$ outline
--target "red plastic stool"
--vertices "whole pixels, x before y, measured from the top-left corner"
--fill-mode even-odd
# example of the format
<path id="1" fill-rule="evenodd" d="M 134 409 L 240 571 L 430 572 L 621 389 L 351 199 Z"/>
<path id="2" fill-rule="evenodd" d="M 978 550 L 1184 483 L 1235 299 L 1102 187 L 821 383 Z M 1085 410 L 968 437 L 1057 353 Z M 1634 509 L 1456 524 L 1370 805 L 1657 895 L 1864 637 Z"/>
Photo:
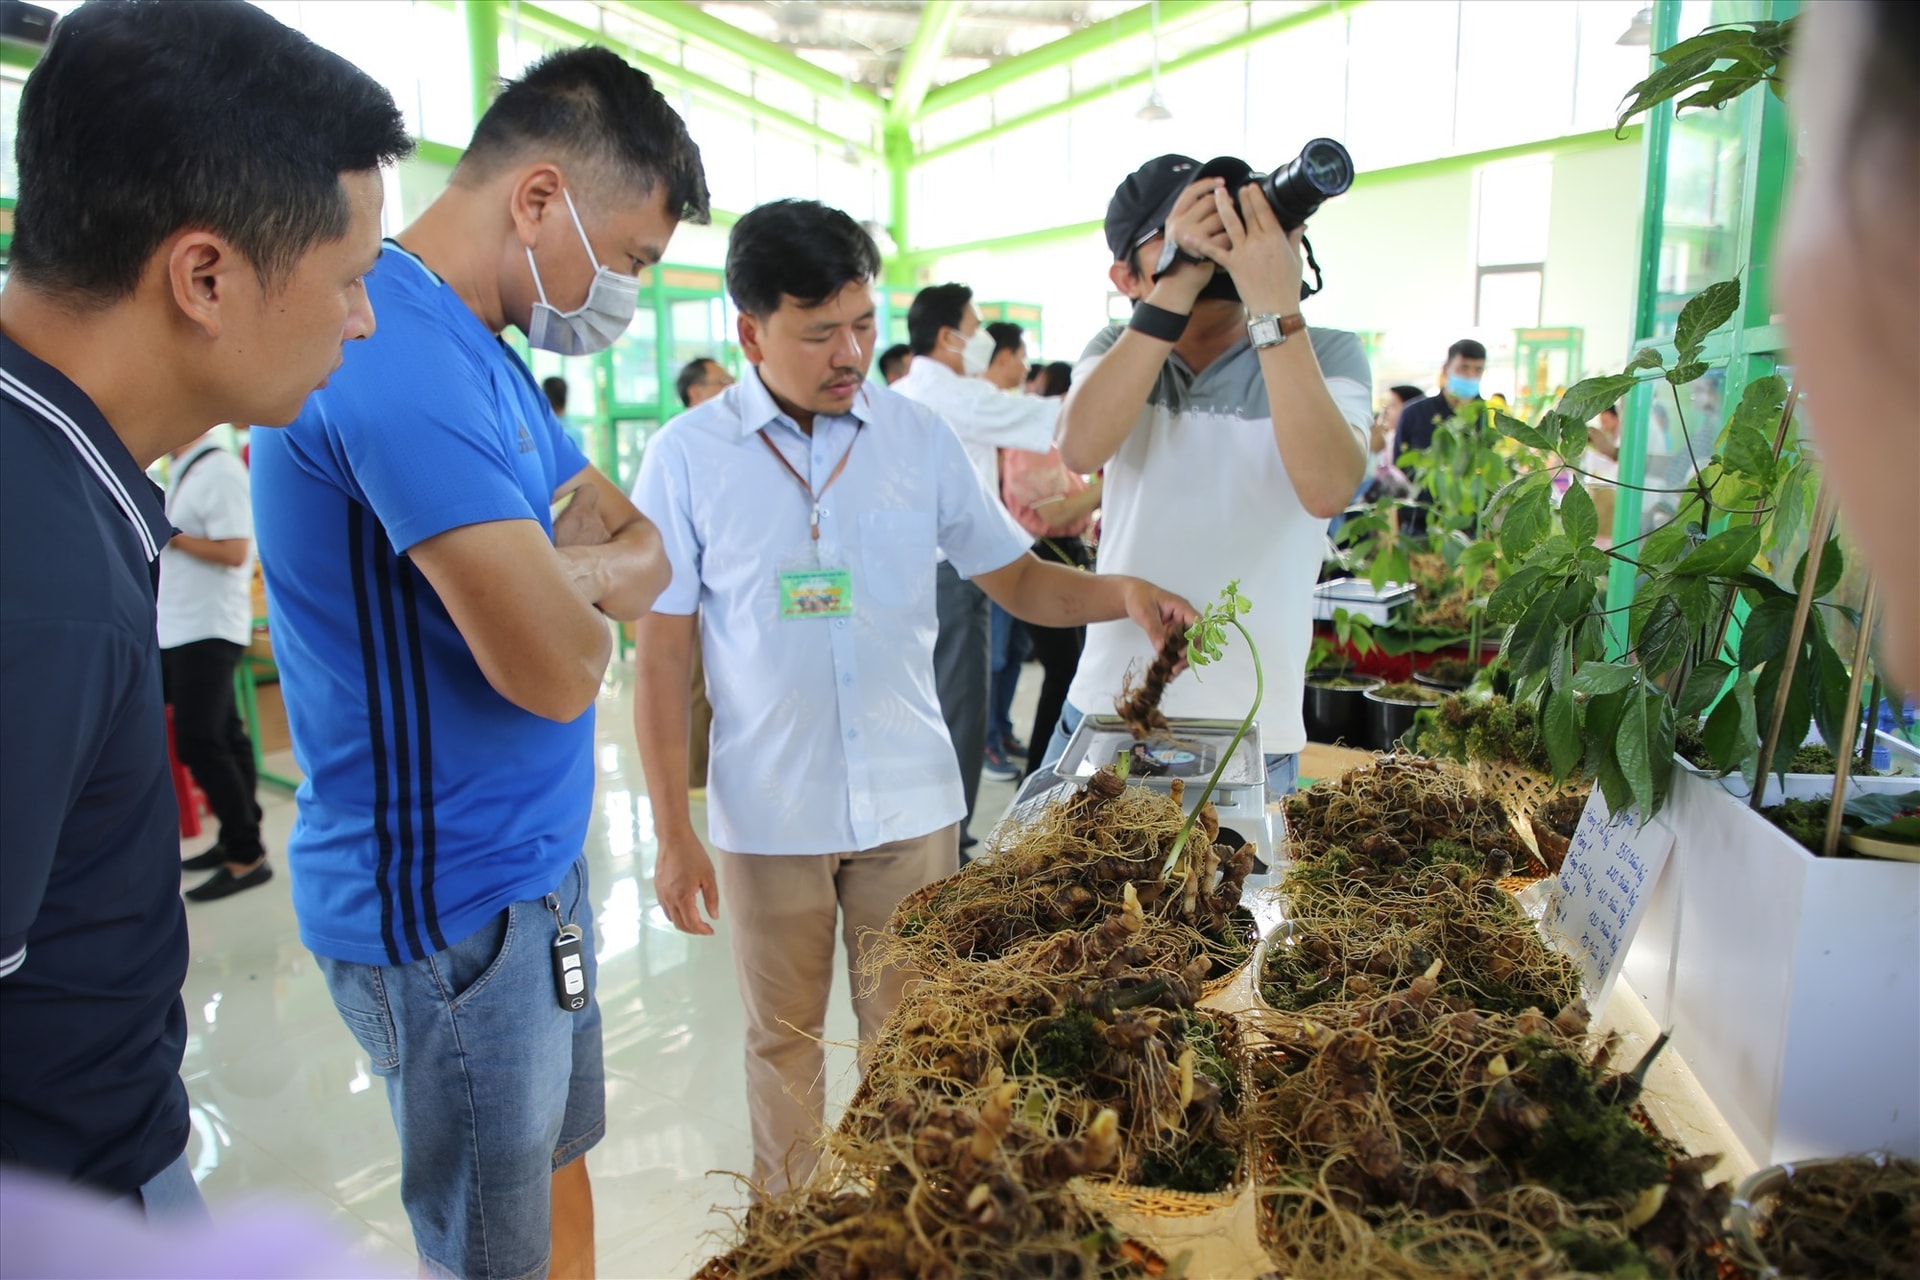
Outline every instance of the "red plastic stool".
<path id="1" fill-rule="evenodd" d="M 204 794 L 191 777 L 190 771 L 180 761 L 175 746 L 174 723 L 174 708 L 169 704 L 165 707 L 170 770 L 179 813 L 180 834 L 182 838 L 198 837 L 202 831 L 201 816 L 211 811 Z"/>

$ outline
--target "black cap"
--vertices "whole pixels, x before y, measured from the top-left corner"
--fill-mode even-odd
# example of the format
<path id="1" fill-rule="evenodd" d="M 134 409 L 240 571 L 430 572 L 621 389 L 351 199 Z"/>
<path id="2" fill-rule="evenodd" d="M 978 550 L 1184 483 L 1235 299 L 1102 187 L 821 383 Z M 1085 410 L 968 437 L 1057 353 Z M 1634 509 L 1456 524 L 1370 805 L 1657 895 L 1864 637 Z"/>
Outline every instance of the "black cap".
<path id="1" fill-rule="evenodd" d="M 1121 183 L 1110 201 L 1103 230 L 1116 262 L 1126 259 L 1138 245 L 1163 227 L 1182 191 L 1194 183 L 1208 177 L 1225 177 L 1229 190 L 1236 189 L 1253 176 L 1251 166 L 1236 157 L 1217 157 L 1203 165 L 1188 156 L 1168 153 L 1147 162 Z"/>

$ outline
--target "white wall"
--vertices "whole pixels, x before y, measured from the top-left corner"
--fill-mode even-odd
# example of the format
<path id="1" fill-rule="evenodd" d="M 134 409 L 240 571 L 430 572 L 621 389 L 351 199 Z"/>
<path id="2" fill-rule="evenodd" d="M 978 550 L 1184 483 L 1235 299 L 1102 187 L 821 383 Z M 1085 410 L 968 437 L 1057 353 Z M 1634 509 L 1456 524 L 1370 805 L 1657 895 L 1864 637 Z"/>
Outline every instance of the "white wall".
<path id="1" fill-rule="evenodd" d="M 1543 290 L 1543 321 L 1548 324 L 1580 324 L 1585 328 L 1582 375 L 1619 372 L 1631 353 L 1644 171 L 1642 148 L 1622 145 L 1556 156 L 1549 229 L 1549 255 Z"/>

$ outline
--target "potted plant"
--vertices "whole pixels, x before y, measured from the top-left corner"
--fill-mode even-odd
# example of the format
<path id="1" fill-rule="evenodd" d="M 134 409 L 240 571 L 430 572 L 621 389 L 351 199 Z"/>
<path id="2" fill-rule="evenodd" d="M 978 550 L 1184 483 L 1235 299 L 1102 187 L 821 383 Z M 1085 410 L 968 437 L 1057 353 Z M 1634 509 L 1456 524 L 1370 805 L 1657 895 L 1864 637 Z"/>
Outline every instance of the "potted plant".
<path id="1" fill-rule="evenodd" d="M 1420 710 L 1436 706 L 1443 696 L 1439 690 L 1408 681 L 1385 684 L 1364 692 L 1366 721 L 1364 742 L 1369 748 L 1382 751 L 1394 749 L 1413 728 Z"/>
<path id="2" fill-rule="evenodd" d="M 1322 743 L 1361 743 L 1365 729 L 1365 703 L 1362 695 L 1384 683 L 1379 677 L 1355 674 L 1344 652 L 1348 648 L 1363 658 L 1376 648 L 1370 623 L 1365 617 L 1337 608 L 1333 620 L 1333 641 L 1317 636 L 1309 655 L 1309 666 L 1304 695 L 1304 717 L 1309 740 Z"/>

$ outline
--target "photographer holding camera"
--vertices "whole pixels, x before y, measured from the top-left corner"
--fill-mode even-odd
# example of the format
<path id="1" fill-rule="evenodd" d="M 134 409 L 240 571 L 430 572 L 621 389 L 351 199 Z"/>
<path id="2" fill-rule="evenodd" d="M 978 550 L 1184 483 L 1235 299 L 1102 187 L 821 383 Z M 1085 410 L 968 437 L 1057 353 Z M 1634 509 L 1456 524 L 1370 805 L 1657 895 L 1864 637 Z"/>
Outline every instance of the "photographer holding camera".
<path id="1" fill-rule="evenodd" d="M 1201 164 L 1172 154 L 1149 161 L 1119 186 L 1108 208 L 1104 230 L 1115 260 L 1109 278 L 1136 305 L 1131 320 L 1098 333 L 1077 365 L 1060 421 L 1059 449 L 1067 467 L 1083 474 L 1106 468 L 1099 572 L 1141 575 L 1201 601 L 1235 578 L 1255 607 L 1244 619 L 1261 653 L 1269 690 L 1260 711 L 1270 795 L 1291 791 L 1305 737 L 1300 698 L 1311 637 L 1311 593 L 1321 563 L 1327 519 L 1343 510 L 1365 474 L 1372 412 L 1370 367 L 1358 338 L 1350 332 L 1307 327 L 1301 315 L 1303 224 L 1324 199 L 1347 189 L 1353 170 L 1343 147 L 1319 138 L 1296 161 L 1265 177 L 1232 157 Z M 1107 712 L 1130 666 L 1145 667 L 1154 657 L 1145 641 L 1112 624 L 1094 624 L 1046 759 L 1058 758 L 1083 714 Z M 1171 716 L 1240 719 L 1256 689 L 1253 661 L 1244 648 L 1230 648 L 1223 663 L 1169 686 L 1161 709 Z"/>

